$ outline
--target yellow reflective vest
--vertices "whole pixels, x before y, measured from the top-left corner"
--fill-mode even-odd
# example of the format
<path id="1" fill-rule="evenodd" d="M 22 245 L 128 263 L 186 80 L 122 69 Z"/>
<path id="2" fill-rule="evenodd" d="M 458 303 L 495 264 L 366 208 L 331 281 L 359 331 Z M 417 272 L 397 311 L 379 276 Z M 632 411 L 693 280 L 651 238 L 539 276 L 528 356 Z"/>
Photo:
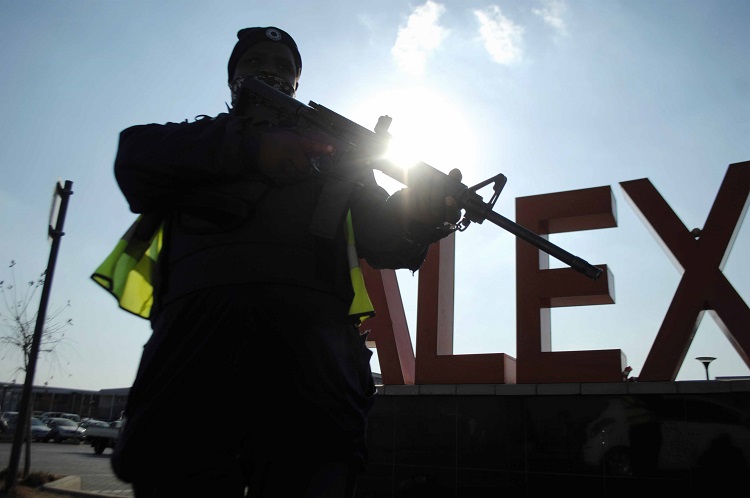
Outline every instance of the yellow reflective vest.
<path id="1" fill-rule="evenodd" d="M 117 299 L 120 308 L 148 320 L 153 304 L 153 272 L 163 241 L 163 219 L 157 215 L 139 215 L 114 248 L 91 276 L 94 281 Z M 351 212 L 347 212 L 345 230 L 347 246 L 347 254 L 351 281 L 354 292 L 354 296 L 348 314 L 361 322 L 375 314 L 373 307 L 366 289 L 356 249 L 351 216 Z"/>
<path id="2" fill-rule="evenodd" d="M 148 320 L 153 303 L 153 288 L 152 283 L 153 271 L 162 246 L 163 234 L 163 220 L 147 215 L 139 215 L 135 221 L 91 276 L 93 280 L 116 298 L 120 308 Z"/>
<path id="3" fill-rule="evenodd" d="M 345 230 L 347 245 L 347 255 L 349 266 L 351 283 L 354 291 L 354 297 L 350 306 L 348 315 L 362 322 L 368 318 L 375 315 L 375 312 L 365 285 L 364 278 L 359 263 L 359 258 L 357 254 L 351 215 L 351 211 L 348 210 L 345 223 Z"/>

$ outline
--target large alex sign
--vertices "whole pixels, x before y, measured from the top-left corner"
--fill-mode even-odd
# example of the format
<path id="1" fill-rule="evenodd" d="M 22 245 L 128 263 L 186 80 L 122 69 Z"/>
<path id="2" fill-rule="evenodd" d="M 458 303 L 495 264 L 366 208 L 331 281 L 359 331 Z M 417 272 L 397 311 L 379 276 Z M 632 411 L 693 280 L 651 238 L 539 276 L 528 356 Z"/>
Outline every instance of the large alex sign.
<path id="1" fill-rule="evenodd" d="M 516 325 L 517 359 L 502 353 L 452 355 L 453 338 L 455 237 L 449 236 L 432 246 L 419 273 L 416 356 L 412 346 L 396 276 L 393 270 L 373 270 L 363 263 L 366 285 L 378 315 L 366 322 L 370 340 L 376 344 L 384 384 L 452 384 L 598 382 L 621 382 L 626 359 L 621 350 L 551 351 L 550 308 L 613 303 L 612 277 L 606 265 L 596 265 L 605 270 L 596 282 L 585 278 L 571 268 L 550 269 L 548 255 L 522 240 L 516 241 Z M 682 365 L 700 320 L 706 311 L 711 313 L 744 362 L 750 367 L 750 308 L 721 272 L 750 201 L 750 161 L 730 165 L 703 228 L 697 234 L 686 228 L 648 179 L 621 182 L 620 186 L 684 272 L 666 315 L 638 378 L 642 381 L 673 381 Z M 607 186 L 516 199 L 516 222 L 540 235 L 615 227 L 614 200 L 611 188 Z"/>

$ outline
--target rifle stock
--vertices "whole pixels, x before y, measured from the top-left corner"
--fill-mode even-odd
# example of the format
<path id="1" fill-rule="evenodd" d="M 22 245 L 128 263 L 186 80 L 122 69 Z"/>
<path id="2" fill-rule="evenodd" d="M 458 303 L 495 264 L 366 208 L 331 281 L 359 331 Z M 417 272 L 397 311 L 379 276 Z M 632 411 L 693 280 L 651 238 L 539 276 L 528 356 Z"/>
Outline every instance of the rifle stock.
<path id="1" fill-rule="evenodd" d="M 252 117 L 257 121 L 265 121 L 290 128 L 298 133 L 334 145 L 336 149 L 331 164 L 322 172 L 333 176 L 346 178 L 353 165 L 362 166 L 378 170 L 408 187 L 414 187 L 427 181 L 435 181 L 436 175 L 445 186 L 446 195 L 452 196 L 465 214 L 455 229 L 461 231 L 465 230 L 471 222 L 481 224 L 485 219 L 522 239 L 592 279 L 597 280 L 602 273 L 601 269 L 568 252 L 535 233 L 493 211 L 494 205 L 507 180 L 504 175 L 499 174 L 474 186 L 470 187 L 429 165 L 421 161 L 407 170 L 381 158 L 387 149 L 390 137 L 387 131 L 392 119 L 387 116 L 380 116 L 374 132 L 312 101 L 307 105 L 253 78 L 246 78 L 236 110 L 239 114 Z M 493 195 L 488 203 L 476 191 L 493 183 Z"/>

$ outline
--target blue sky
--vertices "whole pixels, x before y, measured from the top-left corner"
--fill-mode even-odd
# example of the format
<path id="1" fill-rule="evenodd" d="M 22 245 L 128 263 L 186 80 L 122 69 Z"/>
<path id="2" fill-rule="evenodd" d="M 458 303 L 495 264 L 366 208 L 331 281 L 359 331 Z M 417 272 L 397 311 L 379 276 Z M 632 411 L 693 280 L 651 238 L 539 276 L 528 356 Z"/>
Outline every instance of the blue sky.
<path id="1" fill-rule="evenodd" d="M 736 0 L 377 1 L 158 1 L 0 0 L 0 169 L 0 279 L 9 279 L 11 259 L 19 283 L 37 277 L 46 267 L 50 249 L 46 234 L 52 190 L 58 179 L 74 182 L 52 290 L 50 310 L 71 302 L 66 316 L 74 318 L 54 361 L 41 357 L 34 383 L 83 389 L 127 387 L 133 381 L 143 345 L 150 335 L 149 323 L 119 310 L 113 299 L 88 278 L 134 218 L 114 181 L 112 166 L 120 130 L 135 124 L 183 120 L 224 111 L 229 98 L 225 65 L 241 27 L 275 25 L 291 33 L 300 47 L 304 67 L 297 99 L 317 102 L 371 129 L 384 113 L 394 118 L 390 131 L 398 141 L 411 143 L 412 154 L 444 172 L 460 167 L 469 186 L 502 172 L 509 180 L 494 210 L 513 220 L 516 197 L 610 185 L 616 198 L 617 228 L 555 235 L 549 240 L 593 264 L 608 264 L 613 274 L 616 304 L 552 310 L 552 350 L 621 349 L 637 377 L 682 276 L 627 200 L 618 182 L 648 178 L 688 228 L 702 228 L 729 164 L 750 160 L 750 67 L 748 63 L 750 1 Z M 455 354 L 502 352 L 515 357 L 515 237 L 487 222 L 457 235 Z M 708 314 L 701 323 L 677 380 L 705 379 L 705 371 L 695 356 L 714 356 L 710 376 L 750 375 L 749 371 Z M 723 272 L 744 300 L 750 300 L 750 237 L 746 224 L 740 230 Z M 414 331 L 417 275 L 398 272 L 410 327 Z M 0 381 L 12 381 L 20 357 L 0 355 Z M 389 191 L 399 187 L 383 180 Z"/>

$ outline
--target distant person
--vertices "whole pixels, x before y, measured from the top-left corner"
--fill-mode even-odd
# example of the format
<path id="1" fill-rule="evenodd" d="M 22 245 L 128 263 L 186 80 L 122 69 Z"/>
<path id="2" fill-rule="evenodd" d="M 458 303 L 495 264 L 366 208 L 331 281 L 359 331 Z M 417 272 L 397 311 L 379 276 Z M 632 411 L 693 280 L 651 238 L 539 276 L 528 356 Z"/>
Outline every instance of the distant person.
<path id="1" fill-rule="evenodd" d="M 358 327 L 362 318 L 372 314 L 356 264 L 361 257 L 375 268 L 419 270 L 430 244 L 448 235 L 462 213 L 438 185 L 402 189 L 391 196 L 376 183 L 372 169 L 362 167 L 336 216 L 339 229 L 331 239 L 310 233 L 310 225 L 330 176 L 313 167 L 336 152 L 330 144 L 312 141 L 256 115 L 237 112 L 242 83 L 254 77 L 293 98 L 298 86 L 302 64 L 297 45 L 289 34 L 274 26 L 241 29 L 227 66 L 233 106 L 227 112 L 177 123 L 138 125 L 122 130 L 115 162 L 115 177 L 133 212 L 163 224 L 163 243 L 155 271 L 154 300 L 150 315 L 153 334 L 146 344 L 125 411 L 126 425 L 111 460 L 116 476 L 132 484 L 136 498 L 241 497 L 353 497 L 357 477 L 367 466 L 366 424 L 375 391 L 370 366 L 371 354 Z M 450 174 L 460 180 L 460 170 Z"/>

